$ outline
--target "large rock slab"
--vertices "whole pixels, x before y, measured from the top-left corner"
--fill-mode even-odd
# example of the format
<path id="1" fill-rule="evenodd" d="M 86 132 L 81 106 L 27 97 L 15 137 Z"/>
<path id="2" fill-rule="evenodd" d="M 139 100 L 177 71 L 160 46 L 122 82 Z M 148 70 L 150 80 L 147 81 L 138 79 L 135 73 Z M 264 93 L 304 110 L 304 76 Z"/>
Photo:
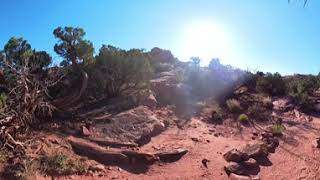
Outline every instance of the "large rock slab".
<path id="1" fill-rule="evenodd" d="M 151 80 L 150 82 L 151 86 L 151 90 L 155 93 L 155 95 L 157 102 L 161 105 L 175 105 L 176 109 L 175 109 L 177 114 L 182 115 L 190 116 L 195 113 L 198 109 L 197 104 L 196 106 L 197 100 L 191 93 L 192 88 L 188 85 L 184 83 L 179 82 L 177 79 L 177 73 L 179 72 L 171 71 L 169 72 L 163 72 L 157 75 L 156 78 Z"/>
<path id="2" fill-rule="evenodd" d="M 109 118 L 108 121 L 97 121 L 91 126 L 91 130 L 92 134 L 90 137 L 92 139 L 96 138 L 99 139 L 100 143 L 103 144 L 101 139 L 105 139 L 105 141 L 119 142 L 126 143 L 137 143 L 138 145 L 142 145 L 148 143 L 152 137 L 157 135 L 161 133 L 161 132 L 165 130 L 165 126 L 148 107 L 144 106 L 139 106 L 139 107 L 123 112 Z"/>
<path id="3" fill-rule="evenodd" d="M 159 74 L 158 74 L 154 80 L 153 78 L 150 82 L 152 91 L 155 92 L 156 100 L 161 104 L 172 104 L 175 98 L 174 93 L 175 95 L 175 90 L 178 83 L 176 76 L 174 72 L 164 72 Z"/>
<path id="4" fill-rule="evenodd" d="M 279 111 L 287 111 L 293 108 L 294 107 L 292 98 L 288 97 L 283 97 L 285 98 L 279 98 L 275 100 L 272 102 L 273 106 L 273 109 Z"/>

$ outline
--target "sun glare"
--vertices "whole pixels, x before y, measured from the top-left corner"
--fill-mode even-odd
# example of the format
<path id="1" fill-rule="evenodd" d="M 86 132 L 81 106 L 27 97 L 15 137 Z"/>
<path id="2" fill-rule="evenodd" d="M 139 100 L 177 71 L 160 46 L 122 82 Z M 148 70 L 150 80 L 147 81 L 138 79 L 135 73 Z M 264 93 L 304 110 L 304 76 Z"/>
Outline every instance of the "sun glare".
<path id="1" fill-rule="evenodd" d="M 217 24 L 210 22 L 204 21 L 206 22 L 196 22 L 188 25 L 183 31 L 182 36 L 181 55 L 184 60 L 189 60 L 189 58 L 194 56 L 199 57 L 202 59 L 201 65 L 208 65 L 212 58 L 223 58 L 227 53 L 227 44 L 228 39 L 227 38 L 226 33 L 222 27 Z"/>

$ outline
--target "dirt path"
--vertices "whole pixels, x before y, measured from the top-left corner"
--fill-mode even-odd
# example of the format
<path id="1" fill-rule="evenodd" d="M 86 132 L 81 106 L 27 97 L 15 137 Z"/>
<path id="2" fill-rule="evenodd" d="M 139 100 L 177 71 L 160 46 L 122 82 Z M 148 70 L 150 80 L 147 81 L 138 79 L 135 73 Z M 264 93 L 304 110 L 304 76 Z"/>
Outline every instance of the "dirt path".
<path id="1" fill-rule="evenodd" d="M 120 172 L 114 171 L 110 172 L 109 177 L 116 177 L 120 179 L 213 179 L 217 180 L 228 179 L 223 169 L 225 162 L 222 156 L 223 153 L 233 148 L 238 148 L 244 146 L 247 142 L 254 142 L 251 128 L 244 128 L 241 134 L 237 129 L 218 125 L 217 126 L 204 123 L 197 119 L 192 119 L 191 123 L 184 129 L 171 128 L 160 135 L 152 139 L 150 143 L 141 148 L 142 150 L 151 151 L 168 148 L 177 148 L 182 147 L 188 149 L 189 153 L 176 162 L 168 164 L 160 164 L 152 166 L 149 171 L 143 174 L 134 174 L 126 172 Z M 281 141 L 280 148 L 277 149 L 276 153 L 269 156 L 270 162 L 261 167 L 259 174 L 261 179 L 271 179 L 296 180 L 309 179 L 316 180 L 320 179 L 320 150 L 312 147 L 311 143 L 320 133 L 320 120 L 315 118 L 313 122 L 307 122 L 289 121 L 295 125 L 287 126 L 286 134 Z M 203 158 L 209 159 L 208 168 L 204 167 L 201 162 Z"/>
<path id="2" fill-rule="evenodd" d="M 73 176 L 60 179 L 141 179 L 149 180 L 154 179 L 208 179 L 221 180 L 228 179 L 228 177 L 222 168 L 226 163 L 222 155 L 227 151 L 233 148 L 240 148 L 249 142 L 258 141 L 258 137 L 253 135 L 254 129 L 245 127 L 239 133 L 239 128 L 222 125 L 214 125 L 205 123 L 198 119 L 192 119 L 190 123 L 183 129 L 179 129 L 175 127 L 170 128 L 158 136 L 154 137 L 150 143 L 140 148 L 140 150 L 152 152 L 163 149 L 182 148 L 188 149 L 190 151 L 178 161 L 171 163 L 160 163 L 152 165 L 146 172 L 140 173 L 136 173 L 116 167 L 108 167 L 106 173 L 96 177 L 90 176 Z M 311 143 L 315 138 L 320 136 L 320 119 L 314 118 L 313 122 L 302 122 L 290 120 L 285 124 L 287 128 L 286 133 L 280 142 L 280 146 L 275 153 L 269 155 L 270 162 L 268 162 L 260 168 L 259 177 L 263 180 L 271 180 L 275 179 L 288 180 L 320 180 L 320 150 L 312 147 Z M 204 158 L 210 160 L 207 169 L 201 162 Z"/>

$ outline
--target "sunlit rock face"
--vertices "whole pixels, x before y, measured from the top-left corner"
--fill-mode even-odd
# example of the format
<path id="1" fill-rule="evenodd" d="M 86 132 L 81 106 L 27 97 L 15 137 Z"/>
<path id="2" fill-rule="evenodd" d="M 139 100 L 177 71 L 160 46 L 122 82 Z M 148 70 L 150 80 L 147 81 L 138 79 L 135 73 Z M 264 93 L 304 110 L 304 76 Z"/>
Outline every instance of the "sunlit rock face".
<path id="1" fill-rule="evenodd" d="M 164 131 L 165 127 L 164 125 L 148 107 L 144 106 L 140 106 L 133 109 L 128 110 L 118 114 L 110 118 L 108 123 L 104 122 L 105 121 L 100 121 L 94 124 L 91 128 L 94 132 L 91 137 L 106 139 L 105 140 L 120 142 L 125 142 L 136 143 L 140 145 L 148 142 L 151 137 L 155 136 Z"/>

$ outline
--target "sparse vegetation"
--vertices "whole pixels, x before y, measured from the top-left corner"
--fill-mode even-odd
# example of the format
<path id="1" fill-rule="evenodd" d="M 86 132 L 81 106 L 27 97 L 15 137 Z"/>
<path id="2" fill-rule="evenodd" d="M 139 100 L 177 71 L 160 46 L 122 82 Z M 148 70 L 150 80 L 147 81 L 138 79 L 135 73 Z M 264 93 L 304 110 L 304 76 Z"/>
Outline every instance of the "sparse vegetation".
<path id="1" fill-rule="evenodd" d="M 265 74 L 267 75 L 263 75 L 259 77 L 258 78 L 256 82 L 256 90 L 259 92 L 267 93 L 271 95 L 284 95 L 285 93 L 286 88 L 285 83 L 280 74 L 278 73 L 273 74 L 269 73 Z"/>
<path id="2" fill-rule="evenodd" d="M 292 97 L 294 99 L 295 103 L 302 107 L 305 111 L 311 109 L 312 104 L 312 100 L 309 98 L 310 96 L 309 94 L 316 90 L 320 87 L 319 84 L 319 80 L 317 77 L 313 76 L 299 76 L 297 75 L 296 77 L 288 78 L 286 85 L 286 90 L 288 95 Z"/>
<path id="3" fill-rule="evenodd" d="M 185 118 L 184 114 L 178 118 L 177 108 L 189 116 L 199 117 L 207 122 L 221 122 L 231 114 L 233 119 L 243 124 L 257 120 L 271 120 L 272 101 L 276 97 L 289 96 L 294 99 L 294 106 L 310 109 L 315 103 L 317 99 L 315 92 L 320 86 L 319 76 L 282 76 L 278 73 L 272 74 L 259 72 L 255 74 L 220 64 L 219 59 L 213 59 L 208 67 L 200 67 L 200 58 L 193 57 L 190 62 L 181 62 L 169 51 L 158 48 L 154 48 L 148 52 L 142 49 L 133 49 L 127 50 L 108 45 L 103 45 L 95 57 L 93 45 L 90 41 L 84 39 L 85 33 L 83 29 L 70 27 L 59 27 L 54 30 L 54 35 L 58 40 L 54 47 L 54 51 L 63 59 L 60 65 L 53 67 L 51 57 L 47 52 L 34 50 L 29 43 L 22 38 L 11 38 L 5 45 L 0 55 L 1 81 L 0 104 L 0 121 L 1 129 L 0 134 L 1 148 L 7 150 L 9 149 L 23 158 L 18 159 L 18 165 L 11 169 L 18 176 L 28 175 L 39 169 L 46 174 L 57 175 L 84 174 L 87 170 L 87 166 L 82 160 L 76 160 L 64 154 L 45 155 L 40 158 L 29 159 L 27 150 L 42 149 L 37 147 L 29 148 L 27 143 L 31 138 L 28 132 L 41 129 L 45 125 L 54 127 L 64 132 L 63 128 L 68 122 L 68 127 L 74 128 L 73 123 L 80 120 L 82 133 L 87 135 L 91 133 L 90 124 L 96 122 L 91 119 L 109 121 L 115 113 L 110 109 L 114 108 L 117 113 L 124 110 L 117 105 L 116 99 L 121 97 L 126 106 L 131 107 L 130 101 L 134 101 L 132 107 L 140 104 L 147 105 L 139 102 L 140 96 L 147 97 L 151 96 L 150 100 L 156 112 L 152 117 L 159 116 L 159 127 L 163 128 L 161 122 L 167 127 L 175 125 L 184 126 L 180 121 Z M 153 85 L 151 79 L 156 81 L 155 89 L 158 88 L 175 98 L 181 94 L 180 102 L 172 105 L 158 103 L 159 95 L 151 90 L 150 85 Z M 275 124 L 270 129 L 273 135 L 281 136 L 286 128 L 281 124 Z M 7 154 L 0 152 L 0 162 L 5 164 L 8 159 Z M 152 79 L 160 77 L 172 75 L 174 80 L 160 79 Z M 67 116 L 63 122 L 57 115 Z M 210 129 L 215 136 L 219 136 L 215 129 Z M 35 168 L 33 162 L 37 160 L 40 165 Z M 47 125 L 49 121 L 53 124 Z M 88 113 L 89 108 L 92 112 Z M 204 102 L 199 104 L 195 102 Z"/>
<path id="4" fill-rule="evenodd" d="M 235 99 L 228 99 L 226 102 L 227 107 L 229 111 L 233 113 L 237 113 L 241 111 L 242 109 L 239 101 Z"/>
<path id="5" fill-rule="evenodd" d="M 266 119 L 265 114 L 267 111 L 267 109 L 265 107 L 258 103 L 256 103 L 252 104 L 250 107 L 249 105 L 248 112 L 247 110 L 249 116 L 252 117 L 257 120 L 261 120 Z"/>
<path id="6" fill-rule="evenodd" d="M 44 172 L 49 174 L 60 175 L 65 175 L 77 173 L 80 174 L 86 173 L 85 172 L 87 168 L 86 165 L 82 162 L 78 160 L 73 160 L 71 159 L 67 156 L 63 154 L 55 154 L 57 155 L 49 156 L 44 156 L 40 159 L 41 169 Z"/>

